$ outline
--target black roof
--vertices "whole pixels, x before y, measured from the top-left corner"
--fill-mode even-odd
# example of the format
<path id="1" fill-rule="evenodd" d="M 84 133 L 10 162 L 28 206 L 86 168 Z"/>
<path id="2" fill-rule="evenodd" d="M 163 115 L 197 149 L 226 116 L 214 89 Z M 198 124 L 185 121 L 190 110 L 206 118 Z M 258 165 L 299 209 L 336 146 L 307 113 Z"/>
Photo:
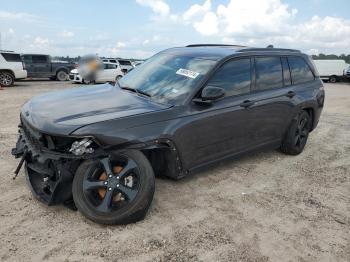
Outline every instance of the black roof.
<path id="1" fill-rule="evenodd" d="M 205 59 L 218 60 L 231 55 L 249 52 L 259 53 L 263 52 L 270 53 L 277 52 L 282 53 L 280 52 L 293 53 L 300 53 L 300 50 L 291 49 L 275 48 L 271 47 L 263 48 L 247 47 L 239 45 L 210 44 L 196 44 L 194 45 L 189 45 L 185 47 L 177 47 L 165 50 L 164 52 L 171 53 L 179 55 L 191 56 Z"/>

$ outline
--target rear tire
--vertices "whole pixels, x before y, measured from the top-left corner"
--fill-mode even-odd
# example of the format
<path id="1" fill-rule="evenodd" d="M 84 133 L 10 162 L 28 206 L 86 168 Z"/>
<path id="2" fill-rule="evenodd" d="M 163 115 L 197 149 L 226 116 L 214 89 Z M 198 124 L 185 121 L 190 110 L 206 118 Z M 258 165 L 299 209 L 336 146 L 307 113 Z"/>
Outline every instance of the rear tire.
<path id="1" fill-rule="evenodd" d="M 72 191 L 75 204 L 79 211 L 87 218 L 97 223 L 104 224 L 126 224 L 136 222 L 144 218 L 153 199 L 155 187 L 155 180 L 153 170 L 148 160 L 140 151 L 134 150 L 129 150 L 118 154 L 109 156 L 109 158 L 88 160 L 81 164 L 76 173 L 73 182 Z M 92 183 L 98 183 L 97 186 L 91 187 Z M 107 171 L 106 165 L 110 167 L 110 172 Z M 109 195 L 109 200 L 104 201 Z M 107 202 L 104 206 L 103 202 Z"/>
<path id="2" fill-rule="evenodd" d="M 68 73 L 62 70 L 61 70 L 59 71 L 58 71 L 56 75 L 56 79 L 60 81 L 67 81 L 68 79 Z"/>
<path id="3" fill-rule="evenodd" d="M 3 87 L 8 87 L 13 85 L 14 84 L 14 80 L 15 80 L 13 75 L 11 73 L 7 72 L 0 72 L 0 85 Z"/>
<path id="4" fill-rule="evenodd" d="M 329 82 L 332 83 L 336 83 L 338 80 L 337 76 L 330 76 L 329 78 Z"/>
<path id="5" fill-rule="evenodd" d="M 306 111 L 302 110 L 298 114 L 292 121 L 285 137 L 282 142 L 281 147 L 281 152 L 291 155 L 296 155 L 300 154 L 303 150 L 306 144 L 311 127 L 311 117 Z"/>

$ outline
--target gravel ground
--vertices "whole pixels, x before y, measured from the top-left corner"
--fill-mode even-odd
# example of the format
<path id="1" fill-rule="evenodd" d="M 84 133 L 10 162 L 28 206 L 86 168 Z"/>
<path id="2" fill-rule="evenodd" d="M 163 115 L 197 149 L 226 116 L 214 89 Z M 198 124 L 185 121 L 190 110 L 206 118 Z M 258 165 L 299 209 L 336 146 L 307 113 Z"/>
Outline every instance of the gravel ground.
<path id="1" fill-rule="evenodd" d="M 326 84 L 326 104 L 318 128 L 311 134 L 304 152 L 298 156 L 287 156 L 275 151 L 266 151 L 223 163 L 205 171 L 176 182 L 168 179 L 157 179 L 155 198 L 146 219 L 138 223 L 125 226 L 101 226 L 88 221 L 81 215 L 62 206 L 48 207 L 34 199 L 26 185 L 22 170 L 17 180 L 13 181 L 11 173 L 18 163 L 9 153 L 16 141 L 18 118 L 20 106 L 34 95 L 53 90 L 72 87 L 72 84 L 47 81 L 24 81 L 0 92 L 0 175 L 2 179 L 0 186 L 0 261 L 207 261 L 350 261 L 350 84 Z"/>

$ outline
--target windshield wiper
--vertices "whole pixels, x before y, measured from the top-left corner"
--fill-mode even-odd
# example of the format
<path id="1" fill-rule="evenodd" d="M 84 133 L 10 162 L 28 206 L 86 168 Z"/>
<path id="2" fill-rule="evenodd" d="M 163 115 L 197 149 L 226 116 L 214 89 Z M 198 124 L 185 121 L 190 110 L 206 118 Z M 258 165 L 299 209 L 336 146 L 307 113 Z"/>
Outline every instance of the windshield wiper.
<path id="1" fill-rule="evenodd" d="M 142 91 L 143 90 L 138 90 L 138 89 L 125 86 L 120 86 L 119 82 L 118 84 L 121 89 L 122 89 L 134 92 L 138 94 L 139 96 L 140 94 L 148 97 L 151 97 L 151 95 L 146 92 Z"/>

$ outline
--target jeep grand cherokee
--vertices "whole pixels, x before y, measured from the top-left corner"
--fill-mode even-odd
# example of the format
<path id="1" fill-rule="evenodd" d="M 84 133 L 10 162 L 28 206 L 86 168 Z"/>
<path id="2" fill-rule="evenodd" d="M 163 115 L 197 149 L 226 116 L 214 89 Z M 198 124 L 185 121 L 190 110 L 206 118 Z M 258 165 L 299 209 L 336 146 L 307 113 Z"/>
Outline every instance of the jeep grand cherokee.
<path id="1" fill-rule="evenodd" d="M 270 148 L 279 148 L 284 153 L 295 155 L 302 152 L 309 134 L 317 125 L 324 103 L 324 88 L 316 70 L 308 56 L 296 50 L 272 48 L 253 48 L 217 45 L 192 45 L 185 47 L 168 49 L 157 54 L 130 72 L 114 85 L 109 84 L 73 89 L 50 93 L 35 97 L 22 106 L 20 116 L 19 139 L 12 153 L 17 157 L 22 157 L 16 173 L 20 170 L 21 164 L 25 163 L 26 174 L 32 191 L 38 199 L 50 205 L 61 203 L 75 205 L 80 212 L 93 221 L 105 224 L 123 224 L 138 221 L 144 217 L 152 201 L 155 187 L 155 173 L 177 179 L 187 176 L 202 167 L 225 158 L 235 157 L 249 151 Z"/>

